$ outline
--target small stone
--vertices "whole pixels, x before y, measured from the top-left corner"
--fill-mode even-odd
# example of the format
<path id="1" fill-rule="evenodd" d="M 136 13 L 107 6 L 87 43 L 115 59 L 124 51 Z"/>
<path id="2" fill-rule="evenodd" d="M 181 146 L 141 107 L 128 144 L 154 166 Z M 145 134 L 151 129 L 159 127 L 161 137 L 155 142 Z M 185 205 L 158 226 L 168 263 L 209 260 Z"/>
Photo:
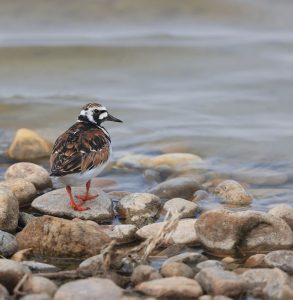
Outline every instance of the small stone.
<path id="1" fill-rule="evenodd" d="M 129 195 L 122 198 L 119 202 L 116 208 L 121 218 L 125 218 L 127 223 L 132 223 L 138 225 L 136 226 L 141 226 L 145 224 L 149 224 L 157 216 L 161 203 L 160 199 L 156 196 L 152 194 L 146 193 L 134 193 Z"/>
<path id="2" fill-rule="evenodd" d="M 236 260 L 236 259 L 230 256 L 228 256 L 224 258 L 223 257 L 222 262 L 225 264 L 230 264 L 235 262 Z"/>
<path id="3" fill-rule="evenodd" d="M 179 254 L 169 258 L 166 260 L 165 261 L 162 266 L 164 266 L 167 264 L 174 262 L 180 262 L 184 263 L 193 268 L 194 267 L 199 263 L 207 260 L 207 257 L 197 252 L 185 252 L 180 254 Z"/>
<path id="4" fill-rule="evenodd" d="M 160 198 L 163 199 L 182 198 L 190 200 L 192 199 L 193 195 L 197 190 L 201 189 L 201 186 L 197 181 L 190 177 L 179 177 L 175 178 L 169 179 L 161 183 L 149 190 L 149 192 L 156 195 Z"/>
<path id="5" fill-rule="evenodd" d="M 192 202 L 196 202 L 195 203 L 209 198 L 209 193 L 203 190 L 199 190 L 195 192 L 193 196 Z"/>
<path id="6" fill-rule="evenodd" d="M 289 204 L 279 204 L 271 209 L 268 213 L 280 218 L 282 218 L 291 228 L 293 231 L 293 207 L 288 205 Z"/>
<path id="7" fill-rule="evenodd" d="M 162 244 L 166 246 L 176 244 L 185 244 L 194 245 L 198 244 L 198 240 L 194 227 L 197 220 L 195 219 L 183 219 L 178 222 L 178 226 L 170 236 L 169 240 L 164 240 Z M 164 222 L 160 222 L 147 225 L 139 229 L 136 233 L 137 236 L 142 239 L 146 239 L 157 234 L 166 223 L 165 220 Z"/>
<path id="8" fill-rule="evenodd" d="M 222 200 L 223 203 L 235 205 L 247 205 L 251 203 L 252 199 L 252 198 L 239 183 L 233 180 L 226 180 L 222 182 L 215 188 L 214 193 L 218 195 Z"/>
<path id="9" fill-rule="evenodd" d="M 180 213 L 180 216 L 181 218 L 185 218 L 194 217 L 197 210 L 197 205 L 194 203 L 190 201 L 180 198 L 174 198 L 170 200 L 169 200 L 164 204 L 163 208 L 165 211 L 169 211 L 173 214 Z"/>
<path id="10" fill-rule="evenodd" d="M 35 294 L 29 294 L 24 296 L 19 299 L 22 300 L 51 300 L 54 298 L 50 297 L 47 293 L 41 293 L 37 294 L 33 293 Z"/>
<path id="11" fill-rule="evenodd" d="M 0 259 L 0 283 L 8 289 L 11 294 L 13 290 L 17 284 L 22 278 L 25 274 L 29 274 L 31 273 L 29 269 L 25 266 L 20 263 L 11 260 L 5 259 Z"/>
<path id="12" fill-rule="evenodd" d="M 128 243 L 134 241 L 136 238 L 135 234 L 137 230 L 136 226 L 135 226 L 131 224 L 122 224 L 120 225 L 100 225 L 101 230 L 107 234 L 111 239 L 114 239 L 120 244 Z"/>
<path id="13" fill-rule="evenodd" d="M 279 268 L 284 271 L 291 275 L 293 275 L 293 251 L 287 250 L 276 250 L 278 251 L 273 251 L 264 256 L 264 262 L 268 267 L 275 268 Z"/>
<path id="14" fill-rule="evenodd" d="M 32 248 L 35 255 L 70 257 L 79 257 L 77 258 L 89 257 L 98 254 L 102 248 L 110 242 L 110 238 L 99 228 L 99 225 L 92 221 L 83 221 L 79 219 L 68 220 L 45 215 L 32 220 L 16 237 L 20 249 Z"/>
<path id="15" fill-rule="evenodd" d="M 0 300 L 10 300 L 10 298 L 9 294 L 7 290 L 4 286 L 0 284 Z"/>
<path id="16" fill-rule="evenodd" d="M 35 186 L 37 190 L 43 190 L 47 188 L 51 188 L 52 186 L 52 182 L 49 176 L 49 173 L 42 167 L 38 165 L 32 163 L 26 162 L 20 162 L 12 165 L 6 170 L 5 175 L 5 179 L 8 180 L 13 180 L 17 178 L 21 178 L 26 180 L 30 182 Z"/>
<path id="17" fill-rule="evenodd" d="M 223 270 L 225 269 L 225 266 L 223 262 L 215 260 L 208 260 L 201 262 L 196 265 L 196 268 L 197 272 L 198 272 L 203 269 L 208 268 L 217 268 Z"/>
<path id="18" fill-rule="evenodd" d="M 6 257 L 8 257 L 12 255 L 18 250 L 18 245 L 15 236 L 11 234 L 0 230 L 0 255 Z"/>
<path id="19" fill-rule="evenodd" d="M 156 279 L 162 278 L 162 277 L 158 271 L 154 268 L 150 266 L 146 265 L 138 265 L 134 270 L 131 276 L 131 282 L 135 285 L 139 284 L 139 283 Z"/>
<path id="20" fill-rule="evenodd" d="M 180 276 L 188 278 L 193 278 L 194 276 L 194 272 L 192 269 L 192 268 L 185 264 L 180 262 L 170 262 L 172 263 L 164 264 L 162 267 L 160 271 L 163 277 L 168 277 Z"/>
<path id="21" fill-rule="evenodd" d="M 256 254 L 251 256 L 245 261 L 244 266 L 246 268 L 254 268 L 259 267 L 257 268 L 264 266 L 264 260 L 265 254 Z"/>
<path id="22" fill-rule="evenodd" d="M 34 261 L 27 261 L 25 260 L 20 262 L 27 267 L 33 272 L 56 272 L 60 270 L 55 266 L 50 264 L 42 263 Z"/>
<path id="23" fill-rule="evenodd" d="M 36 196 L 37 195 L 37 191 L 34 185 L 30 182 L 22 178 L 17 178 L 15 179 L 7 180 L 0 183 L 0 186 L 5 186 L 9 188 L 13 193 L 15 197 L 18 201 L 20 207 L 27 207 Z"/>
<path id="24" fill-rule="evenodd" d="M 123 290 L 119 287 L 112 281 L 108 279 L 100 278 L 94 278 L 90 278 L 72 281 L 64 284 L 58 289 L 54 297 L 54 300 L 80 300 L 78 299 L 87 300 L 91 300 L 95 299 L 104 300 L 118 300 L 122 295 Z"/>
<path id="25" fill-rule="evenodd" d="M 13 232 L 16 230 L 18 222 L 19 212 L 19 205 L 17 200 L 12 192 L 9 188 L 4 186 L 0 186 L 0 230 L 6 231 L 9 232 Z"/>
<path id="26" fill-rule="evenodd" d="M 20 262 L 24 261 L 28 259 L 32 256 L 32 252 L 33 252 L 31 248 L 27 248 L 29 249 L 25 249 L 17 251 L 10 259 L 15 261 Z"/>
<path id="27" fill-rule="evenodd" d="M 36 218 L 34 215 L 24 212 L 20 212 L 19 214 L 19 218 L 18 222 L 20 227 L 24 227 L 32 220 Z"/>
<path id="28" fill-rule="evenodd" d="M 70 201 L 67 194 L 66 190 L 64 188 L 51 191 L 38 197 L 32 202 L 31 206 L 42 213 L 58 217 L 74 219 L 72 218 L 78 218 L 84 220 L 103 221 L 107 221 L 112 220 L 113 214 L 113 209 L 112 202 L 110 198 L 106 193 L 99 189 L 95 188 L 91 188 L 91 194 L 98 195 L 98 197 L 85 203 L 83 207 L 87 207 L 90 209 L 83 211 L 77 211 L 73 209 L 70 205 Z M 85 194 L 85 187 L 73 187 L 72 189 L 73 195 L 78 194 Z M 81 200 L 76 199 L 76 203 L 80 203 Z"/>
<path id="29" fill-rule="evenodd" d="M 240 276 L 234 273 L 229 271 L 225 271 L 218 268 L 204 268 L 195 277 L 198 281 L 206 293 L 214 295 L 222 295 L 234 297 L 244 293 L 246 287 L 246 283 L 244 279 Z"/>
<path id="30" fill-rule="evenodd" d="M 210 295 L 203 295 L 199 297 L 198 300 L 214 300 L 214 297 Z"/>
<path id="31" fill-rule="evenodd" d="M 250 211 L 232 212 L 221 209 L 208 211 L 201 215 L 195 224 L 196 231 L 199 239 L 204 246 L 209 251 L 215 255 L 219 256 L 241 254 L 253 254 L 272 250 L 287 249 L 293 245 L 293 237 L 291 229 L 286 222 L 281 219 L 265 213 Z"/>
<path id="32" fill-rule="evenodd" d="M 213 297 L 213 300 L 234 300 L 232 298 L 221 295 L 216 295 L 218 296 Z"/>
<path id="33" fill-rule="evenodd" d="M 170 277 L 166 278 L 158 279 L 141 283 L 135 287 L 136 290 L 150 296 L 157 297 L 163 297 L 192 298 L 196 298 L 202 295 L 202 290 L 198 282 L 192 279 L 183 277 Z"/>
<path id="34" fill-rule="evenodd" d="M 17 131 L 13 141 L 7 150 L 7 154 L 9 158 L 20 161 L 28 161 L 50 156 L 52 146 L 51 143 L 41 137 L 40 135 L 33 131 L 28 129 L 22 128 Z"/>
<path id="35" fill-rule="evenodd" d="M 47 294 L 52 297 L 53 297 L 57 289 L 57 285 L 52 281 L 46 278 L 40 276 L 36 276 L 34 275 L 30 277 L 24 283 L 22 287 L 23 291 L 29 293 L 37 293 L 35 294 L 43 293 Z"/>

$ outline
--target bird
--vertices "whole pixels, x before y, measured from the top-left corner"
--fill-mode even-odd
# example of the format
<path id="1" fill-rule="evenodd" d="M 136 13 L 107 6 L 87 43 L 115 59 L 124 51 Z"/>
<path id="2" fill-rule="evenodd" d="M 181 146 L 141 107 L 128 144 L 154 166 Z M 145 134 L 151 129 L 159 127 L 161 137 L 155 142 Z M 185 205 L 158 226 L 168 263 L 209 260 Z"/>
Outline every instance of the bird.
<path id="1" fill-rule="evenodd" d="M 87 103 L 81 110 L 76 122 L 66 131 L 57 138 L 54 144 L 50 158 L 50 167 L 51 171 L 50 176 L 56 177 L 58 181 L 65 185 L 70 202 L 71 207 L 77 211 L 83 211 L 89 209 L 81 206 L 87 201 L 95 199 L 98 195 L 90 195 L 90 191 L 91 179 L 99 175 L 109 162 L 112 150 L 111 147 L 111 139 L 109 133 L 101 124 L 106 121 L 121 122 L 121 120 L 111 115 L 103 104 L 96 103 Z M 84 184 L 86 182 L 86 190 L 85 195 L 75 195 L 76 198 L 83 201 L 78 204 L 76 203 L 73 196 L 71 187 Z"/>

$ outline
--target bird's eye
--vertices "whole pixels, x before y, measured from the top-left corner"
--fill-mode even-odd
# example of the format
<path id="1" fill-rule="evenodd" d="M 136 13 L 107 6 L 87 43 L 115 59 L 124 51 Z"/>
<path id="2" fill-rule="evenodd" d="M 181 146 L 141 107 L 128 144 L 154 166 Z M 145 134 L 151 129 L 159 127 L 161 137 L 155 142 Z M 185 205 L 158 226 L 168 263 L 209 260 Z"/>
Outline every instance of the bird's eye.
<path id="1" fill-rule="evenodd" d="M 100 111 L 97 109 L 95 109 L 94 112 L 97 113 Z"/>

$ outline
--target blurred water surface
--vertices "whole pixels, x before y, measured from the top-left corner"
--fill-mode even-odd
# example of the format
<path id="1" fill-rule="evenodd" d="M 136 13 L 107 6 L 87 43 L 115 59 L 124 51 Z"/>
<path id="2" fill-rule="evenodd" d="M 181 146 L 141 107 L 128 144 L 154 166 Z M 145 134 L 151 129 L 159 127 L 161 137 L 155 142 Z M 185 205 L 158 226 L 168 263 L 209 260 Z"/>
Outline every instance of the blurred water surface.
<path id="1" fill-rule="evenodd" d="M 213 162 L 218 172 L 229 172 L 239 168 L 265 167 L 288 174 L 290 180 L 283 188 L 292 188 L 293 110 L 293 3 L 289 0 L 220 0 L 216 1 L 184 0 L 103 0 L 97 1 L 89 0 L 53 1 L 37 0 L 11 1 L 0 0 L 0 151 L 2 155 L 17 128 L 24 127 L 35 129 L 53 140 L 73 123 L 82 105 L 98 98 L 113 114 L 125 121 L 122 125 L 108 124 L 116 155 L 125 151 L 144 153 L 169 146 L 198 154 Z M 136 181 L 124 179 L 125 187 L 134 190 L 139 190 Z M 280 200 L 293 203 L 288 194 Z M 6 165 L 0 162 L 0 174 Z"/>

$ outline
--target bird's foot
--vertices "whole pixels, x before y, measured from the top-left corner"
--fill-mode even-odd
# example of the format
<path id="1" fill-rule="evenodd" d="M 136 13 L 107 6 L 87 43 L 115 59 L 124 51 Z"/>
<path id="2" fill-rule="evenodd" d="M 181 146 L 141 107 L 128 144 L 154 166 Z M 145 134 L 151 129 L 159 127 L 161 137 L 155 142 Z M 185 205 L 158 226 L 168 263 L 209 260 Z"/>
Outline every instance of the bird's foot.
<path id="1" fill-rule="evenodd" d="M 73 203 L 75 204 L 71 204 L 71 206 L 74 210 L 79 211 L 85 211 L 89 209 L 88 207 L 85 208 L 81 207 L 84 203 L 83 202 L 79 204 Z"/>
<path id="2" fill-rule="evenodd" d="M 89 195 L 76 195 L 75 197 L 80 200 L 85 201 L 93 200 L 94 199 L 98 197 L 100 195 L 96 194 L 98 195 L 91 195 L 93 196 Z"/>

